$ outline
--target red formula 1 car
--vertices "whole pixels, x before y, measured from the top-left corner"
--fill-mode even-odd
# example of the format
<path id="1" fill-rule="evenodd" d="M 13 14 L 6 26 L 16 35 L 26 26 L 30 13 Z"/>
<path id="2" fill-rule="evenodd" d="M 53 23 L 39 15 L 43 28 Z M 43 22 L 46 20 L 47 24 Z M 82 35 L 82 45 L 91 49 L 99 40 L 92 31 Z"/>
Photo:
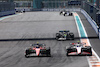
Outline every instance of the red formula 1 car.
<path id="1" fill-rule="evenodd" d="M 71 43 L 71 45 L 68 49 L 66 46 L 66 49 L 67 53 L 66 54 L 67 56 L 72 55 L 85 55 L 92 56 L 92 53 L 91 46 L 86 46 L 86 43 L 82 43 L 78 42 L 79 43 Z"/>
<path id="2" fill-rule="evenodd" d="M 50 47 L 47 48 L 45 44 L 32 44 L 30 47 L 25 50 L 25 57 L 27 58 L 31 56 L 51 56 L 50 51 Z"/>

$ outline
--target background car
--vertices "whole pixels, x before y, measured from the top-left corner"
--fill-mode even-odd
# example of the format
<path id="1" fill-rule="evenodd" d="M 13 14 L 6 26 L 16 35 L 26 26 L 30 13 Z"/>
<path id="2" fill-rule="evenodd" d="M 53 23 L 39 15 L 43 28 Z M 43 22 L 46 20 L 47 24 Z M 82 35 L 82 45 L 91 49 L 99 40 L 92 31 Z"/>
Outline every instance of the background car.
<path id="1" fill-rule="evenodd" d="M 70 39 L 74 40 L 74 34 L 68 31 L 64 30 L 65 31 L 59 31 L 59 33 L 56 33 L 56 40 L 65 40 Z"/>
<path id="2" fill-rule="evenodd" d="M 64 16 L 68 15 L 66 16 L 72 16 L 74 14 L 72 12 L 68 11 L 67 10 L 64 14 Z"/>
<path id="3" fill-rule="evenodd" d="M 67 10 L 62 10 L 61 12 L 60 10 L 60 15 L 64 15 L 66 11 Z"/>
<path id="4" fill-rule="evenodd" d="M 25 13 L 25 9 L 15 9 L 16 12 L 21 13 Z"/>
<path id="5" fill-rule="evenodd" d="M 61 15 L 67 16 L 65 15 L 69 16 L 72 16 L 74 14 L 70 11 L 68 11 L 64 10 L 60 12 L 60 16 Z"/>

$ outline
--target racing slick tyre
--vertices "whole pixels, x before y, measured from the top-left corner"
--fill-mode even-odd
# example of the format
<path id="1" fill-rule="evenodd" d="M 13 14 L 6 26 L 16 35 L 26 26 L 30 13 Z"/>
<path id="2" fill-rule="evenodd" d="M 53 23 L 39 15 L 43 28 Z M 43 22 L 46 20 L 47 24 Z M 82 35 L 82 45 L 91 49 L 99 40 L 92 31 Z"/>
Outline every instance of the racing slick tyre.
<path id="1" fill-rule="evenodd" d="M 72 16 L 74 14 L 72 13 L 71 12 L 69 16 Z"/>
<path id="2" fill-rule="evenodd" d="M 26 58 L 29 58 L 29 56 L 25 55 Z"/>
<path id="3" fill-rule="evenodd" d="M 69 56 L 67 51 L 66 56 Z"/>
<path id="4" fill-rule="evenodd" d="M 86 55 L 88 56 L 92 56 L 92 51 L 88 52 L 91 53 Z"/>
<path id="5" fill-rule="evenodd" d="M 60 12 L 60 16 L 62 13 L 63 12 Z"/>
<path id="6" fill-rule="evenodd" d="M 56 40 L 58 40 L 59 39 L 56 35 Z"/>
<path id="7" fill-rule="evenodd" d="M 84 48 L 82 49 L 86 51 L 90 53 L 85 55 L 90 56 L 92 56 L 92 51 L 90 46 L 86 46 L 85 50 Z"/>
<path id="8" fill-rule="evenodd" d="M 74 40 L 74 37 L 72 37 L 72 40 Z"/>
<path id="9" fill-rule="evenodd" d="M 69 33 L 71 39 L 74 40 L 74 34 L 73 33 Z"/>
<path id="10" fill-rule="evenodd" d="M 90 49 L 87 50 L 91 53 L 87 56 L 92 56 L 92 50 L 90 46 L 86 46 Z"/>
<path id="11" fill-rule="evenodd" d="M 66 14 L 63 15 L 66 16 Z"/>
<path id="12" fill-rule="evenodd" d="M 25 54 L 26 52 L 25 57 L 28 58 L 29 58 L 28 53 L 29 55 L 29 50 L 26 50 Z"/>
<path id="13" fill-rule="evenodd" d="M 49 53 L 46 55 L 49 57 L 51 57 L 51 54 Z"/>
<path id="14" fill-rule="evenodd" d="M 59 36 L 59 33 L 56 33 L 56 36 Z"/>
<path id="15" fill-rule="evenodd" d="M 60 36 L 60 34 L 58 33 L 56 33 L 56 40 L 58 40 Z"/>
<path id="16" fill-rule="evenodd" d="M 67 51 L 66 56 L 70 56 L 69 53 L 71 52 Z"/>
<path id="17" fill-rule="evenodd" d="M 49 49 L 46 50 L 46 52 L 47 56 L 51 56 L 50 50 L 50 46 Z"/>
<path id="18" fill-rule="evenodd" d="M 24 8 L 23 13 L 25 13 L 26 12 Z"/>
<path id="19" fill-rule="evenodd" d="M 66 56 L 70 56 L 67 54 L 69 54 L 69 50 L 65 50 L 67 51 Z"/>

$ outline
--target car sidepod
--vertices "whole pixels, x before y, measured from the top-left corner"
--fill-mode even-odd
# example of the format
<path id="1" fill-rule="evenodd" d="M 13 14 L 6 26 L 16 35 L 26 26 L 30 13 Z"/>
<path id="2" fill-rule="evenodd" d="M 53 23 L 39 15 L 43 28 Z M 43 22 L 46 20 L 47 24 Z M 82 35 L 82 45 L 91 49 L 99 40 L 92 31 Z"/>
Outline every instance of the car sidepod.
<path id="1" fill-rule="evenodd" d="M 74 39 L 74 34 L 73 33 L 69 33 L 69 39 L 75 40 Z"/>

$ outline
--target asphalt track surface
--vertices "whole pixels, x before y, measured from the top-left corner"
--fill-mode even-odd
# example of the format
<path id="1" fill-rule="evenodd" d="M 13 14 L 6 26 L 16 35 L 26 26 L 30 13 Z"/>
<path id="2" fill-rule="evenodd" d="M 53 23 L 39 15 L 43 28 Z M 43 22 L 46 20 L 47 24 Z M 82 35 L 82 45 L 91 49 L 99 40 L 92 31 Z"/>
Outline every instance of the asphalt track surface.
<path id="1" fill-rule="evenodd" d="M 67 57 L 65 48 L 66 46 L 69 47 L 70 45 L 69 43 L 75 42 L 79 40 L 79 39 L 63 41 L 49 40 L 48 40 L 44 39 L 46 40 L 42 40 L 24 41 L 0 41 L 0 67 L 89 67 L 88 61 L 87 60 L 85 56 L 71 56 Z M 60 30 L 69 30 L 75 34 L 75 37 L 79 37 L 77 29 L 75 22 L 75 20 L 73 16 L 66 16 L 66 17 L 59 15 L 59 12 L 28 12 L 24 14 L 23 14 L 13 17 L 11 17 L 7 19 L 0 21 L 0 39 L 14 39 L 19 38 L 17 39 L 26 38 L 54 38 L 56 33 Z M 25 58 L 24 56 L 25 48 L 30 46 L 30 44 L 35 43 L 37 42 L 42 43 L 43 43 L 50 47 L 51 47 L 51 57 L 35 57 Z"/>

